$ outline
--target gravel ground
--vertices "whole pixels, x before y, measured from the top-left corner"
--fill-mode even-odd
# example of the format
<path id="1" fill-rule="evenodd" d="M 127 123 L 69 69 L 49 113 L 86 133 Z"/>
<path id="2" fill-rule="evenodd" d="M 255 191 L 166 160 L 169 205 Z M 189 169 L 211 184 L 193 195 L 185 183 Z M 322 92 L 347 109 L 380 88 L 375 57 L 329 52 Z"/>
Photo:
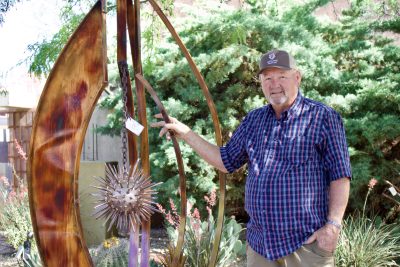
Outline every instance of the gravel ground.
<path id="1" fill-rule="evenodd" d="M 13 257 L 2 255 L 0 255 L 0 266 L 3 267 L 17 267 L 18 265 L 18 264 L 15 258 Z"/>
<path id="2" fill-rule="evenodd" d="M 0 231 L 0 265 L 1 267 L 5 266 L 4 267 L 18 266 L 17 262 L 15 258 L 10 256 L 11 253 L 13 253 L 13 249 L 12 246 L 8 245 L 6 242 L 4 235 Z"/>
<path id="3" fill-rule="evenodd" d="M 152 230 L 151 234 L 150 245 L 151 249 L 150 250 L 151 258 L 156 258 L 160 256 L 164 249 L 167 245 L 168 239 L 165 230 L 153 229 Z M 0 267 L 17 267 L 19 266 L 15 257 L 0 254 Z M 225 267 L 245 267 L 246 265 L 246 260 L 244 259 L 238 259 L 237 261 L 230 265 Z"/>

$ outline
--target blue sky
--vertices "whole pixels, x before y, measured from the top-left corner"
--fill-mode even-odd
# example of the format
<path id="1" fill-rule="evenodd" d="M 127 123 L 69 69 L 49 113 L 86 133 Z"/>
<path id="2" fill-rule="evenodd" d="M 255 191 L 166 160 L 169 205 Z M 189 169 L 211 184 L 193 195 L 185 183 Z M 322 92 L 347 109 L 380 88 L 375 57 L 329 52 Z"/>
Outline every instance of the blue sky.
<path id="1" fill-rule="evenodd" d="M 16 76 L 21 73 L 27 73 L 27 68 L 26 64 L 17 67 L 16 65 L 28 57 L 27 46 L 50 36 L 60 27 L 60 21 L 58 17 L 62 0 L 53 0 L 49 1 L 43 0 L 25 0 L 12 7 L 12 9 L 5 14 L 5 23 L 0 26 L 0 84 L 7 84 L 11 78 Z"/>

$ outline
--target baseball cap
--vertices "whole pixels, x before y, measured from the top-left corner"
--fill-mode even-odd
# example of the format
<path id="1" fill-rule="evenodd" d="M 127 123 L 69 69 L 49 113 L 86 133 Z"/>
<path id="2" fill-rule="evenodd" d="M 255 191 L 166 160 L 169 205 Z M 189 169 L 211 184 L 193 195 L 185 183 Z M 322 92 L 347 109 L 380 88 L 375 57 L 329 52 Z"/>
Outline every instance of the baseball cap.
<path id="1" fill-rule="evenodd" d="M 259 67 L 260 69 L 258 73 L 259 74 L 267 68 L 272 68 L 272 67 L 284 69 L 288 70 L 296 68 L 296 63 L 293 57 L 287 52 L 283 50 L 272 50 L 261 56 Z"/>

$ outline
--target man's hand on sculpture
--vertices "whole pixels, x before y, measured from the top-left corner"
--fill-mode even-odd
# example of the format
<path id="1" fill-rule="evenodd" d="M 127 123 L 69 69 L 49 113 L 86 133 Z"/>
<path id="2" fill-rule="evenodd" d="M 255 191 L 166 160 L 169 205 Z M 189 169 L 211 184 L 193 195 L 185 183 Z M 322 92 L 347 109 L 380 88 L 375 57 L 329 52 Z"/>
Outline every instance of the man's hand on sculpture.
<path id="1" fill-rule="evenodd" d="M 186 125 L 177 120 L 176 118 L 169 116 L 171 123 L 166 123 L 163 121 L 158 121 L 150 124 L 151 127 L 162 127 L 161 132 L 160 130 L 159 136 L 162 137 L 165 133 L 166 135 L 168 140 L 170 140 L 170 136 L 168 132 L 170 130 L 174 132 L 174 133 L 177 138 L 184 139 L 184 136 L 192 130 Z M 159 113 L 154 116 L 156 118 L 163 119 L 162 115 L 163 114 Z"/>
<path id="2" fill-rule="evenodd" d="M 317 241 L 318 246 L 322 249 L 333 253 L 336 248 L 339 237 L 340 230 L 336 227 L 330 224 L 325 224 L 325 225 L 312 234 L 305 243 L 305 244 L 309 244 L 315 241 Z"/>

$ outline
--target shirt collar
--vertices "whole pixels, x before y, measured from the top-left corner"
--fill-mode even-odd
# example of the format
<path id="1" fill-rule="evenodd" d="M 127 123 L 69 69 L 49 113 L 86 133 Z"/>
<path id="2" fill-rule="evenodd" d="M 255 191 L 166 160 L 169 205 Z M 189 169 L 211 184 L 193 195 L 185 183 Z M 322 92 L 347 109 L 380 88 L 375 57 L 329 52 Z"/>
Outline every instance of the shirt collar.
<path id="1" fill-rule="evenodd" d="M 289 109 L 283 112 L 282 114 L 282 118 L 286 119 L 286 118 L 294 116 L 299 115 L 301 111 L 302 103 L 304 98 L 299 89 L 298 94 L 294 102 Z M 267 107 L 267 111 L 275 115 L 275 111 L 273 109 L 271 104 L 268 104 Z"/>
<path id="2" fill-rule="evenodd" d="M 294 102 L 290 108 L 289 108 L 287 112 L 289 117 L 296 116 L 300 114 L 302 107 L 302 103 L 304 98 L 301 93 L 302 92 L 298 91 L 298 94 Z"/>

